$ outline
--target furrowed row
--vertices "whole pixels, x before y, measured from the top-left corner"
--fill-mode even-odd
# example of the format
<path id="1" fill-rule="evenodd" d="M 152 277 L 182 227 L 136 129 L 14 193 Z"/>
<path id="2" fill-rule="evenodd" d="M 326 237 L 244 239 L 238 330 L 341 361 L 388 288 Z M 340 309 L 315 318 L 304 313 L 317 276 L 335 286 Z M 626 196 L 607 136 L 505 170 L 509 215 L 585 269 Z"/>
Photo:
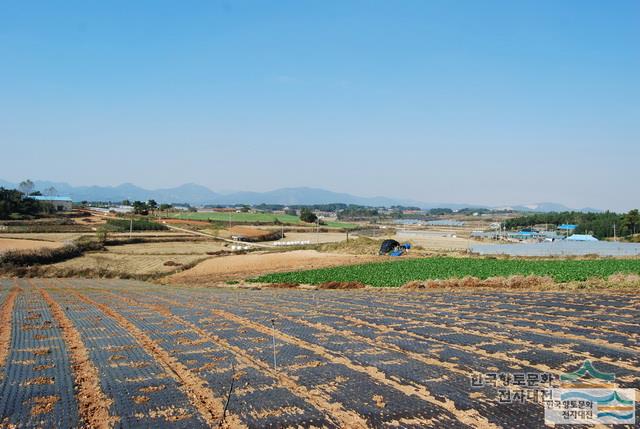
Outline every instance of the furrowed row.
<path id="1" fill-rule="evenodd" d="M 233 377 L 236 381 L 228 410 L 241 424 L 249 427 L 308 426 L 490 427 L 531 427 L 542 423 L 542 408 L 536 403 L 501 404 L 493 387 L 475 390 L 470 385 L 470 375 L 489 372 L 550 372 L 555 374 L 575 370 L 587 357 L 595 361 L 599 370 L 615 372 L 622 387 L 639 387 L 637 328 L 633 321 L 639 306 L 633 296 L 588 294 L 588 303 L 573 295 L 486 292 L 478 293 L 339 291 L 180 289 L 119 280 L 99 281 L 65 280 L 49 291 L 76 327 L 96 312 L 104 316 L 108 308 L 139 329 L 191 373 L 197 374 L 222 403 Z M 83 298 L 83 309 L 73 307 L 73 291 Z M 601 328 L 610 308 L 612 324 Z M 99 342 L 105 335 L 94 330 L 92 336 Z M 0 283 L 0 300 L 8 288 Z M 550 320 L 555 315 L 566 324 Z M 92 338 L 82 338 L 87 346 Z"/>
<path id="2" fill-rule="evenodd" d="M 39 292 L 49 306 L 50 311 L 61 331 L 69 352 L 72 365 L 72 371 L 77 392 L 77 398 L 79 409 L 79 416 L 82 425 L 94 428 L 106 429 L 112 427 L 115 419 L 109 414 L 110 399 L 106 397 L 99 384 L 99 378 L 98 371 L 89 358 L 87 349 L 82 341 L 78 332 L 66 316 L 58 303 L 56 303 L 46 291 L 40 288 Z"/>
<path id="3" fill-rule="evenodd" d="M 4 379 L 3 372 L 5 363 L 9 350 L 11 339 L 12 316 L 16 298 L 20 290 L 17 286 L 12 287 L 9 290 L 8 280 L 7 283 L 3 283 L 3 287 L 1 291 L 2 303 L 0 307 L 0 380 Z"/>
<path id="4" fill-rule="evenodd" d="M 278 318 L 281 330 L 285 330 L 290 335 L 299 337 L 301 332 L 310 332 L 303 338 L 310 342 L 323 344 L 329 350 L 349 356 L 360 364 L 377 368 L 389 377 L 395 377 L 407 384 L 422 385 L 438 398 L 447 398 L 457 410 L 456 413 L 468 413 L 470 418 L 482 419 L 500 426 L 519 427 L 528 427 L 535 415 L 542 421 L 542 408 L 531 404 L 499 404 L 496 391 L 482 392 L 472 390 L 470 386 L 470 376 L 496 364 L 495 360 L 469 353 L 461 360 L 459 352 L 450 360 L 434 354 L 433 349 L 440 345 L 416 339 L 407 347 L 406 337 L 398 336 L 392 341 L 386 341 L 386 331 L 374 327 L 337 317 L 331 312 L 323 312 L 311 305 L 297 304 L 294 311 L 286 311 L 290 304 L 281 300 L 269 310 L 270 304 L 258 302 L 245 308 L 245 317 L 250 317 L 254 314 L 270 315 Z M 512 364 L 502 366 L 499 370 L 513 372 L 534 371 L 534 368 Z M 312 329 L 301 329 L 302 325 Z"/>
<path id="5" fill-rule="evenodd" d="M 458 314 L 479 319 L 496 317 L 500 321 L 516 321 L 533 326 L 537 324 L 543 323 L 547 326 L 556 328 L 561 331 L 571 331 L 588 335 L 593 338 L 601 337 L 609 342 L 618 342 L 624 346 L 632 346 L 638 343 L 636 337 L 640 332 L 640 326 L 633 322 L 640 316 L 640 312 L 619 306 L 623 313 L 617 316 L 610 309 L 604 310 L 569 309 L 567 301 L 558 302 L 552 311 L 540 307 L 540 298 L 536 301 L 520 295 L 509 295 L 515 300 L 511 302 L 504 302 L 493 295 L 482 293 L 483 312 L 478 311 L 478 295 L 474 294 L 474 300 L 467 300 L 465 295 L 461 299 L 456 298 L 456 309 Z M 437 315 L 450 313 L 452 303 L 443 298 L 441 294 L 427 294 L 430 298 L 427 302 L 423 292 L 403 295 L 401 303 L 412 308 L 420 308 L 427 305 L 431 314 Z M 626 294 L 620 299 L 632 300 L 633 296 Z M 392 298 L 385 301 L 395 303 Z M 558 298 L 549 297 L 550 301 Z M 395 305 L 401 304 L 396 300 Z M 562 319 L 558 323 L 555 319 Z"/>
<path id="6" fill-rule="evenodd" d="M 634 334 L 640 332 L 640 328 L 636 325 L 632 327 L 628 326 L 621 327 L 625 331 L 615 328 L 609 329 L 605 326 L 588 327 L 583 324 L 573 325 L 571 318 L 562 317 L 562 322 L 555 322 L 553 315 L 532 319 L 529 314 L 536 304 L 521 304 L 518 312 L 513 311 L 502 317 L 501 310 L 492 308 L 489 297 L 482 296 L 483 302 L 489 304 L 479 312 L 477 301 L 475 306 L 469 305 L 456 306 L 456 316 L 465 321 L 475 322 L 479 324 L 494 324 L 498 323 L 508 328 L 521 329 L 541 333 L 547 332 L 564 336 L 568 338 L 600 344 L 605 341 L 609 347 L 618 348 L 626 351 L 637 349 L 638 342 Z M 451 315 L 451 309 L 448 305 L 438 308 L 436 303 L 429 301 L 429 315 L 436 318 Z M 394 304 L 398 307 L 404 308 L 413 313 L 426 302 L 414 301 L 407 299 Z M 480 296 L 476 295 L 476 302 Z M 592 315 L 587 310 L 586 314 Z M 640 318 L 640 312 L 636 315 Z"/>
<path id="7" fill-rule="evenodd" d="M 162 365 L 167 373 L 173 376 L 192 403 L 196 407 L 208 426 L 218 426 L 222 420 L 224 403 L 222 398 L 216 398 L 211 390 L 206 387 L 206 383 L 197 375 L 189 370 L 181 363 L 177 361 L 161 346 L 133 323 L 113 308 L 96 301 L 74 290 L 74 295 L 79 299 L 98 308 L 103 312 L 114 319 L 132 334 L 147 353 L 153 357 L 155 361 Z M 234 416 L 229 416 L 230 421 L 234 420 Z M 240 426 L 239 422 L 233 422 Z"/>
<path id="8" fill-rule="evenodd" d="M 532 349 L 523 349 L 518 359 L 513 359 L 508 355 L 497 351 L 504 347 L 506 342 L 496 341 L 491 344 L 497 346 L 491 353 L 475 350 L 467 346 L 455 346 L 460 351 L 468 351 L 466 362 L 474 367 L 475 371 L 469 371 L 469 374 L 476 372 L 482 373 L 491 370 L 507 371 L 512 373 L 519 372 L 532 372 L 541 371 L 559 374 L 564 371 L 558 371 L 558 366 L 549 366 L 537 364 L 531 366 L 527 360 L 531 355 L 548 357 L 550 355 L 555 358 L 561 356 L 565 358 L 563 362 L 567 365 L 565 369 L 572 370 L 580 366 L 583 360 L 577 359 L 570 353 L 563 354 L 551 351 L 541 351 L 539 346 Z M 362 325 L 360 319 L 344 315 L 343 324 L 336 320 L 336 307 L 339 302 L 330 304 L 331 310 L 324 317 L 328 324 L 342 332 L 353 330 L 360 331 Z M 632 370 L 616 368 L 615 372 L 619 375 L 618 381 L 622 387 L 637 387 L 639 381 L 638 372 Z M 308 299 L 297 301 L 292 305 L 300 311 L 295 314 L 296 318 L 315 320 L 314 316 L 308 316 L 318 309 L 318 305 L 308 305 Z M 393 320 L 385 319 L 383 325 L 370 324 L 371 327 L 380 328 L 382 332 L 393 332 L 388 325 L 404 327 L 411 324 L 412 320 Z M 411 341 L 407 341 L 407 332 L 396 333 L 397 338 L 393 339 L 402 347 L 410 349 L 414 348 L 421 340 L 419 336 L 414 337 Z M 435 358 L 445 362 L 450 358 L 462 363 L 464 358 L 457 351 L 454 356 L 441 354 Z M 466 344 L 483 340 L 480 336 L 471 341 L 468 334 L 461 333 L 452 335 L 457 336 Z M 259 311 L 259 308 L 266 308 L 266 303 L 253 299 L 256 309 L 250 309 L 249 313 Z M 361 309 L 363 317 L 371 317 L 372 308 L 366 305 Z M 292 303 L 274 301 L 275 308 L 288 308 Z M 524 409 L 520 408 L 518 403 L 519 412 L 508 412 L 508 419 L 519 414 L 527 418 L 523 413 Z M 451 341 L 452 337 L 450 331 L 445 327 L 441 332 L 448 337 L 447 341 Z M 512 362 L 512 367 L 504 369 L 499 361 Z M 357 314 L 351 306 L 347 306 L 344 313 Z M 455 379 L 447 382 L 445 388 L 450 389 L 455 383 Z M 495 415 L 498 411 L 494 405 L 489 412 Z M 438 393 L 437 387 L 433 387 L 434 382 L 428 385 Z M 296 296 L 295 293 L 287 293 L 286 297 Z M 606 367 L 606 364 L 599 362 L 599 367 Z M 541 420 L 541 407 L 537 413 Z M 444 346 L 448 347 L 447 342 L 441 342 Z M 513 426 L 513 422 L 509 422 L 508 426 Z M 455 398 L 457 395 L 447 395 Z M 481 413 L 485 410 L 479 407 Z M 307 301 L 306 307 L 303 301 Z M 531 418 L 536 413 L 532 413 Z M 503 406 L 499 404 L 498 408 Z M 374 316 L 374 320 L 378 317 Z"/>
<path id="9" fill-rule="evenodd" d="M 5 364 L 5 375 L 0 386 L 0 426 L 21 428 L 40 427 L 79 427 L 81 422 L 78 410 L 78 402 L 75 395 L 70 353 L 63 339 L 63 331 L 55 321 L 54 317 L 42 296 L 26 282 L 20 281 L 20 290 L 15 299 L 13 314 L 10 349 Z"/>
<path id="10" fill-rule="evenodd" d="M 442 424 L 450 427 L 465 426 L 483 427 L 487 425 L 480 416 L 475 416 L 470 424 L 457 420 L 447 408 L 446 400 L 429 397 L 430 401 L 424 400 L 428 393 L 418 387 L 404 386 L 394 380 L 388 379 L 374 368 L 356 365 L 344 356 L 336 356 L 332 353 L 276 331 L 278 346 L 278 371 L 285 372 L 309 389 L 322 391 L 329 396 L 330 400 L 341 403 L 346 409 L 352 409 L 365 418 L 368 426 L 377 426 L 405 421 L 411 416 L 419 418 L 414 421 L 415 427 L 423 427 L 427 424 Z M 272 363 L 272 357 L 270 345 L 273 333 L 270 328 L 237 317 L 231 314 L 217 314 L 223 317 L 212 317 L 211 309 L 202 309 L 188 305 L 186 302 L 172 302 L 165 297 L 165 301 L 171 310 L 182 318 L 191 318 L 193 322 L 209 332 L 215 332 L 233 344 L 267 363 Z M 158 302 L 160 292 L 152 297 L 145 297 L 152 302 Z M 136 295 L 136 299 L 144 300 L 145 295 Z"/>
<path id="11" fill-rule="evenodd" d="M 272 306 L 256 296 L 252 303 L 238 303 L 233 306 L 226 305 L 229 311 L 256 322 L 278 316 L 278 329 L 288 335 L 312 344 L 321 344 L 329 351 L 349 358 L 363 367 L 376 368 L 386 376 L 427 391 L 439 401 L 446 402 L 450 401 L 449 407 L 455 409 L 455 415 L 466 415 L 467 420 L 487 424 L 492 423 L 514 427 L 529 427 L 533 415 L 542 420 L 542 407 L 530 404 L 500 404 L 497 400 L 495 391 L 486 396 L 478 396 L 479 392 L 470 388 L 470 375 L 483 368 L 475 366 L 476 371 L 453 362 L 441 363 L 441 359 L 429 358 L 431 345 L 414 340 L 411 344 L 419 347 L 412 350 L 406 350 L 391 342 L 387 343 L 379 340 L 380 333 L 370 330 L 366 333 L 362 332 L 363 325 L 345 321 L 327 314 L 320 316 L 315 314 L 318 307 L 311 304 L 296 303 L 293 310 L 286 315 L 286 309 L 290 307 L 286 302 L 276 302 L 271 311 L 263 310 Z M 485 363 L 485 368 L 493 366 L 496 362 L 474 354 L 467 354 L 468 361 L 477 364 Z M 500 370 L 516 372 L 533 369 L 513 365 L 504 367 Z M 206 308 L 199 304 L 198 309 Z M 400 344 L 406 343 L 405 337 Z"/>
<path id="12" fill-rule="evenodd" d="M 133 297 L 131 293 L 122 293 L 118 297 L 133 305 L 141 305 L 147 308 L 158 311 L 167 317 L 190 328 L 201 337 L 216 343 L 229 350 L 241 361 L 248 366 L 251 366 L 273 376 L 281 386 L 285 387 L 295 394 L 303 398 L 317 409 L 321 411 L 328 411 L 330 414 L 329 418 L 335 419 L 336 427 L 366 427 L 365 422 L 355 413 L 345 410 L 340 404 L 329 402 L 322 395 L 312 392 L 304 387 L 297 384 L 295 380 L 282 373 L 276 371 L 264 362 L 256 359 L 240 347 L 234 346 L 222 338 L 211 332 L 206 331 L 195 324 L 173 314 L 167 307 L 156 304 L 143 303 L 140 297 Z"/>
<path id="13" fill-rule="evenodd" d="M 275 379 L 246 360 L 240 359 L 214 342 L 214 337 L 207 338 L 201 335 L 178 317 L 172 318 L 165 316 L 159 312 L 157 306 L 153 309 L 121 300 L 107 293 L 94 290 L 83 292 L 83 296 L 100 306 L 114 308 L 140 330 L 144 332 L 168 350 L 177 362 L 181 362 L 187 370 L 202 377 L 203 383 L 219 394 L 226 396 L 232 376 L 236 379 L 229 407 L 229 411 L 237 415 L 238 422 L 231 426 L 267 427 L 296 426 L 303 422 L 318 427 L 337 427 L 326 414 L 299 398 L 285 387 L 278 386 Z"/>
<path id="14" fill-rule="evenodd" d="M 474 321 L 467 322 L 457 319 L 455 306 L 448 317 L 441 316 L 437 318 L 429 314 L 428 310 L 422 312 L 405 305 L 399 308 L 381 303 L 374 303 L 358 298 L 345 298 L 339 302 L 328 300 L 342 311 L 353 314 L 354 309 L 359 309 L 363 319 L 375 322 L 369 315 L 374 311 L 385 319 L 385 323 L 399 332 L 405 331 L 428 336 L 439 335 L 443 337 L 448 336 L 447 341 L 455 341 L 456 337 L 451 335 L 452 330 L 469 345 L 482 340 L 492 339 L 516 358 L 522 361 L 527 360 L 533 364 L 532 359 L 538 359 L 539 364 L 568 367 L 574 364 L 570 360 L 583 359 L 590 359 L 602 362 L 603 371 L 616 370 L 623 375 L 635 376 L 640 359 L 640 355 L 635 348 L 627 348 L 613 347 L 605 343 L 596 343 L 592 341 L 581 341 L 579 337 L 566 338 L 541 330 L 534 330 L 516 326 L 500 329 L 496 324 Z M 486 345 L 488 351 L 498 353 L 490 345 Z M 549 346 L 549 350 L 540 348 L 541 345 Z"/>
<path id="15" fill-rule="evenodd" d="M 121 326 L 116 320 L 64 290 L 56 288 L 48 288 L 48 292 L 64 311 L 66 316 L 74 325 L 87 349 L 90 358 L 97 370 L 101 390 L 106 394 L 109 412 L 118 427 L 127 428 L 141 427 L 172 428 L 194 428 L 207 426 L 197 409 L 192 405 L 174 377 L 145 350 L 128 331 Z"/>

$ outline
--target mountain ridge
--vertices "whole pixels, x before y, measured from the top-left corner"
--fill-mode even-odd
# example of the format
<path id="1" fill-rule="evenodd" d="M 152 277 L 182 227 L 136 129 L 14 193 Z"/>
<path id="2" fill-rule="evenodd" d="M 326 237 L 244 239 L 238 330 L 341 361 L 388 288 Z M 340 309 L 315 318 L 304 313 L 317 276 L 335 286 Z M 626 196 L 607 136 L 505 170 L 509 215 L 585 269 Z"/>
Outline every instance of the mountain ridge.
<path id="1" fill-rule="evenodd" d="M 70 196 L 74 201 L 108 201 L 117 202 L 125 200 L 145 200 L 153 199 L 160 203 L 189 204 L 195 205 L 212 204 L 230 205 L 235 204 L 264 204 L 302 205 L 340 203 L 379 207 L 401 206 L 415 206 L 423 209 L 438 208 L 460 209 L 465 208 L 478 208 L 509 209 L 523 212 L 574 211 L 602 211 L 597 209 L 571 209 L 561 204 L 548 202 L 523 205 L 497 206 L 457 203 L 428 203 L 410 199 L 392 198 L 383 196 L 365 197 L 313 187 L 287 187 L 264 192 L 240 191 L 229 193 L 220 193 L 195 183 L 187 183 L 174 187 L 149 190 L 128 182 L 115 186 L 73 186 L 67 183 L 42 180 L 34 180 L 35 190 L 42 191 L 53 186 L 60 195 Z M 17 188 L 18 184 L 0 179 L 0 187 Z"/>

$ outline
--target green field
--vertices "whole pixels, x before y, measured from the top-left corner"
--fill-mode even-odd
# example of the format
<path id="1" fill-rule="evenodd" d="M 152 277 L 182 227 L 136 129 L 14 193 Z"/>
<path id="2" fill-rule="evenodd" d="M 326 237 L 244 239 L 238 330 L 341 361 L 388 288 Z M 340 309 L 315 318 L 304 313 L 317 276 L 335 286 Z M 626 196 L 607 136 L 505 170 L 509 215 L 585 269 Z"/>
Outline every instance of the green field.
<path id="1" fill-rule="evenodd" d="M 192 212 L 186 213 L 175 214 L 170 217 L 179 219 L 196 220 L 208 220 L 226 222 L 251 223 L 273 223 L 277 221 L 284 224 L 303 225 L 310 225 L 303 222 L 296 216 L 283 214 L 255 213 L 239 213 L 233 212 L 229 213 L 219 212 Z M 344 228 L 348 229 L 358 227 L 355 224 L 331 221 L 325 222 L 327 224 L 322 226 L 334 228 Z"/>
<path id="2" fill-rule="evenodd" d="M 396 287 L 413 280 L 421 280 L 459 278 L 470 276 L 482 279 L 499 276 L 524 275 L 550 276 L 558 282 L 579 281 L 595 278 L 604 278 L 617 273 L 640 273 L 640 259 L 557 260 L 507 260 L 493 259 L 437 257 L 433 258 L 409 259 L 388 262 L 372 263 L 285 273 L 280 273 L 265 275 L 251 280 L 260 282 L 281 283 L 319 284 L 332 281 L 344 282 L 357 281 L 371 286 Z"/>

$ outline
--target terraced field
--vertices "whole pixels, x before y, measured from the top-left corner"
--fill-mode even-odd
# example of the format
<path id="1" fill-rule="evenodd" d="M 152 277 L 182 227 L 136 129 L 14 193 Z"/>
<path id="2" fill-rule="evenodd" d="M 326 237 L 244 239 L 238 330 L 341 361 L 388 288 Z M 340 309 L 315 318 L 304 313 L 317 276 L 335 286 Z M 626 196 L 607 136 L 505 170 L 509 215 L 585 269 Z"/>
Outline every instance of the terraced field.
<path id="1" fill-rule="evenodd" d="M 459 428 L 482 427 L 528 428 L 543 427 L 543 406 L 535 399 L 505 403 L 497 386 L 472 387 L 474 376 L 487 373 L 558 374 L 574 371 L 588 358 L 601 371 L 615 373 L 620 387 L 640 388 L 640 295 L 619 293 L 595 294 L 492 292 L 471 293 L 372 291 L 247 290 L 167 287 L 122 280 L 27 279 L 0 279 L 0 426 L 5 427 L 302 427 L 348 427 Z"/>
<path id="2" fill-rule="evenodd" d="M 113 252 L 88 252 L 82 256 L 51 265 L 47 268 L 56 275 L 69 275 L 65 273 L 83 272 L 90 271 L 115 275 L 129 274 L 134 275 L 158 275 L 175 271 L 178 267 L 191 265 L 207 258 L 207 254 L 174 254 L 129 254 Z"/>

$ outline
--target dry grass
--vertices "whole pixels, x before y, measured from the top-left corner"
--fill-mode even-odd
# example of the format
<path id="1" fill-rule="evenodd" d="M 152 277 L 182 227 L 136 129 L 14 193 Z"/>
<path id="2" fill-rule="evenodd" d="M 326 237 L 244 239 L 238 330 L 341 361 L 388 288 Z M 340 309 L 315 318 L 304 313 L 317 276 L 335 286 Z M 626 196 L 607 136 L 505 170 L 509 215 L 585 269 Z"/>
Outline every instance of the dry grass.
<path id="1" fill-rule="evenodd" d="M 110 252 L 99 252 L 95 253 L 88 253 L 80 257 L 48 266 L 45 271 L 46 275 L 67 277 L 71 275 L 96 275 L 104 277 L 144 278 L 167 274 L 191 267 L 205 258 L 201 255 L 144 255 L 118 254 Z"/>
<path id="2" fill-rule="evenodd" d="M 246 241 L 267 241 L 276 240 L 281 238 L 281 231 L 275 230 L 271 230 L 256 228 L 245 226 L 234 226 L 226 231 L 224 235 L 228 236 L 229 238 L 234 237 L 244 237 Z"/>
<path id="3" fill-rule="evenodd" d="M 46 232 L 30 233 L 26 232 L 22 233 L 0 233 L 0 238 L 24 239 L 37 240 L 56 242 L 70 242 L 75 241 L 82 237 L 96 238 L 96 231 L 88 232 Z M 143 238 L 147 240 L 162 239 L 170 239 L 179 240 L 184 238 L 189 239 L 193 239 L 193 235 L 184 233 L 167 231 L 134 231 L 131 235 L 127 232 L 123 233 L 109 233 L 109 239 L 113 239 L 120 238 L 127 239 L 130 235 L 134 238 Z"/>
<path id="4" fill-rule="evenodd" d="M 68 242 L 73 241 L 79 238 L 84 235 L 87 235 L 87 233 L 1 233 L 0 238 L 24 239 L 33 240 L 38 240 L 54 242 Z"/>
<path id="5" fill-rule="evenodd" d="M 542 276 L 528 276 L 492 277 L 484 280 L 473 277 L 455 278 L 443 280 L 410 281 L 400 288 L 405 289 L 439 289 L 474 288 L 513 289 L 546 290 L 610 289 L 640 291 L 640 275 L 619 273 L 612 275 L 605 279 L 595 278 L 584 281 L 577 281 L 565 283 L 556 282 L 553 278 Z"/>
<path id="6" fill-rule="evenodd" d="M 363 283 L 354 281 L 350 282 L 341 282 L 333 281 L 331 282 L 327 282 L 317 285 L 318 289 L 333 289 L 331 290 L 340 289 L 362 289 L 366 287 Z"/>
<path id="7" fill-rule="evenodd" d="M 289 289 L 298 288 L 299 285 L 295 283 L 269 283 L 262 285 L 267 288 L 284 289 Z"/>
<path id="8" fill-rule="evenodd" d="M 327 243 L 317 246 L 317 250 L 324 252 L 332 252 L 365 255 L 378 255 L 381 244 L 383 240 L 378 240 L 365 237 L 358 237 L 358 238 L 335 243 Z"/>
<path id="9" fill-rule="evenodd" d="M 285 231 L 285 238 L 276 241 L 288 242 L 297 241 L 308 241 L 312 244 L 334 243 L 346 241 L 346 233 L 340 232 L 319 232 L 321 233 L 302 231 L 303 232 L 295 231 Z M 352 233 L 350 240 L 354 240 L 357 238 L 352 235 L 356 233 Z"/>
<path id="10" fill-rule="evenodd" d="M 97 250 L 104 249 L 100 243 L 92 241 L 85 241 L 52 248 L 40 248 L 29 250 L 6 251 L 0 254 L 0 271 L 9 273 L 17 269 L 23 269 L 32 266 L 37 266 L 47 264 L 52 264 L 68 260 L 82 255 L 86 251 Z"/>
<path id="11" fill-rule="evenodd" d="M 364 289 L 367 286 L 359 282 L 343 282 L 334 281 L 330 282 L 326 282 L 318 285 L 314 288 L 320 289 L 335 290 L 360 289 Z M 288 282 L 286 283 L 269 283 L 261 284 L 261 287 L 269 288 L 282 289 L 292 289 L 299 288 L 301 284 Z"/>
<path id="12" fill-rule="evenodd" d="M 506 277 L 492 277 L 483 280 L 475 277 L 454 278 L 442 280 L 411 281 L 402 286 L 403 289 L 428 289 L 451 288 L 491 288 L 514 289 L 532 289 L 548 288 L 557 285 L 551 277 L 533 276 L 523 276 L 517 275 Z"/>
<path id="13" fill-rule="evenodd" d="M 575 289 L 622 289 L 627 290 L 640 291 L 640 275 L 636 274 L 630 274 L 621 273 L 612 275 L 605 279 L 594 278 L 583 282 L 573 282 L 566 285 L 566 288 Z"/>
<path id="14" fill-rule="evenodd" d="M 143 255 L 205 255 L 212 252 L 218 252 L 225 249 L 223 242 L 217 241 L 176 241 L 174 242 L 140 243 L 115 246 L 106 246 L 111 254 Z"/>
<path id="15" fill-rule="evenodd" d="M 237 280 L 260 275 L 267 273 L 282 272 L 331 267 L 372 261 L 373 257 L 362 255 L 349 255 L 334 253 L 323 253 L 312 250 L 291 250 L 293 251 L 266 253 L 256 252 L 244 255 L 234 255 L 211 258 L 193 268 L 162 279 L 169 283 L 186 284 L 213 284 L 221 281 L 232 280 Z"/>

